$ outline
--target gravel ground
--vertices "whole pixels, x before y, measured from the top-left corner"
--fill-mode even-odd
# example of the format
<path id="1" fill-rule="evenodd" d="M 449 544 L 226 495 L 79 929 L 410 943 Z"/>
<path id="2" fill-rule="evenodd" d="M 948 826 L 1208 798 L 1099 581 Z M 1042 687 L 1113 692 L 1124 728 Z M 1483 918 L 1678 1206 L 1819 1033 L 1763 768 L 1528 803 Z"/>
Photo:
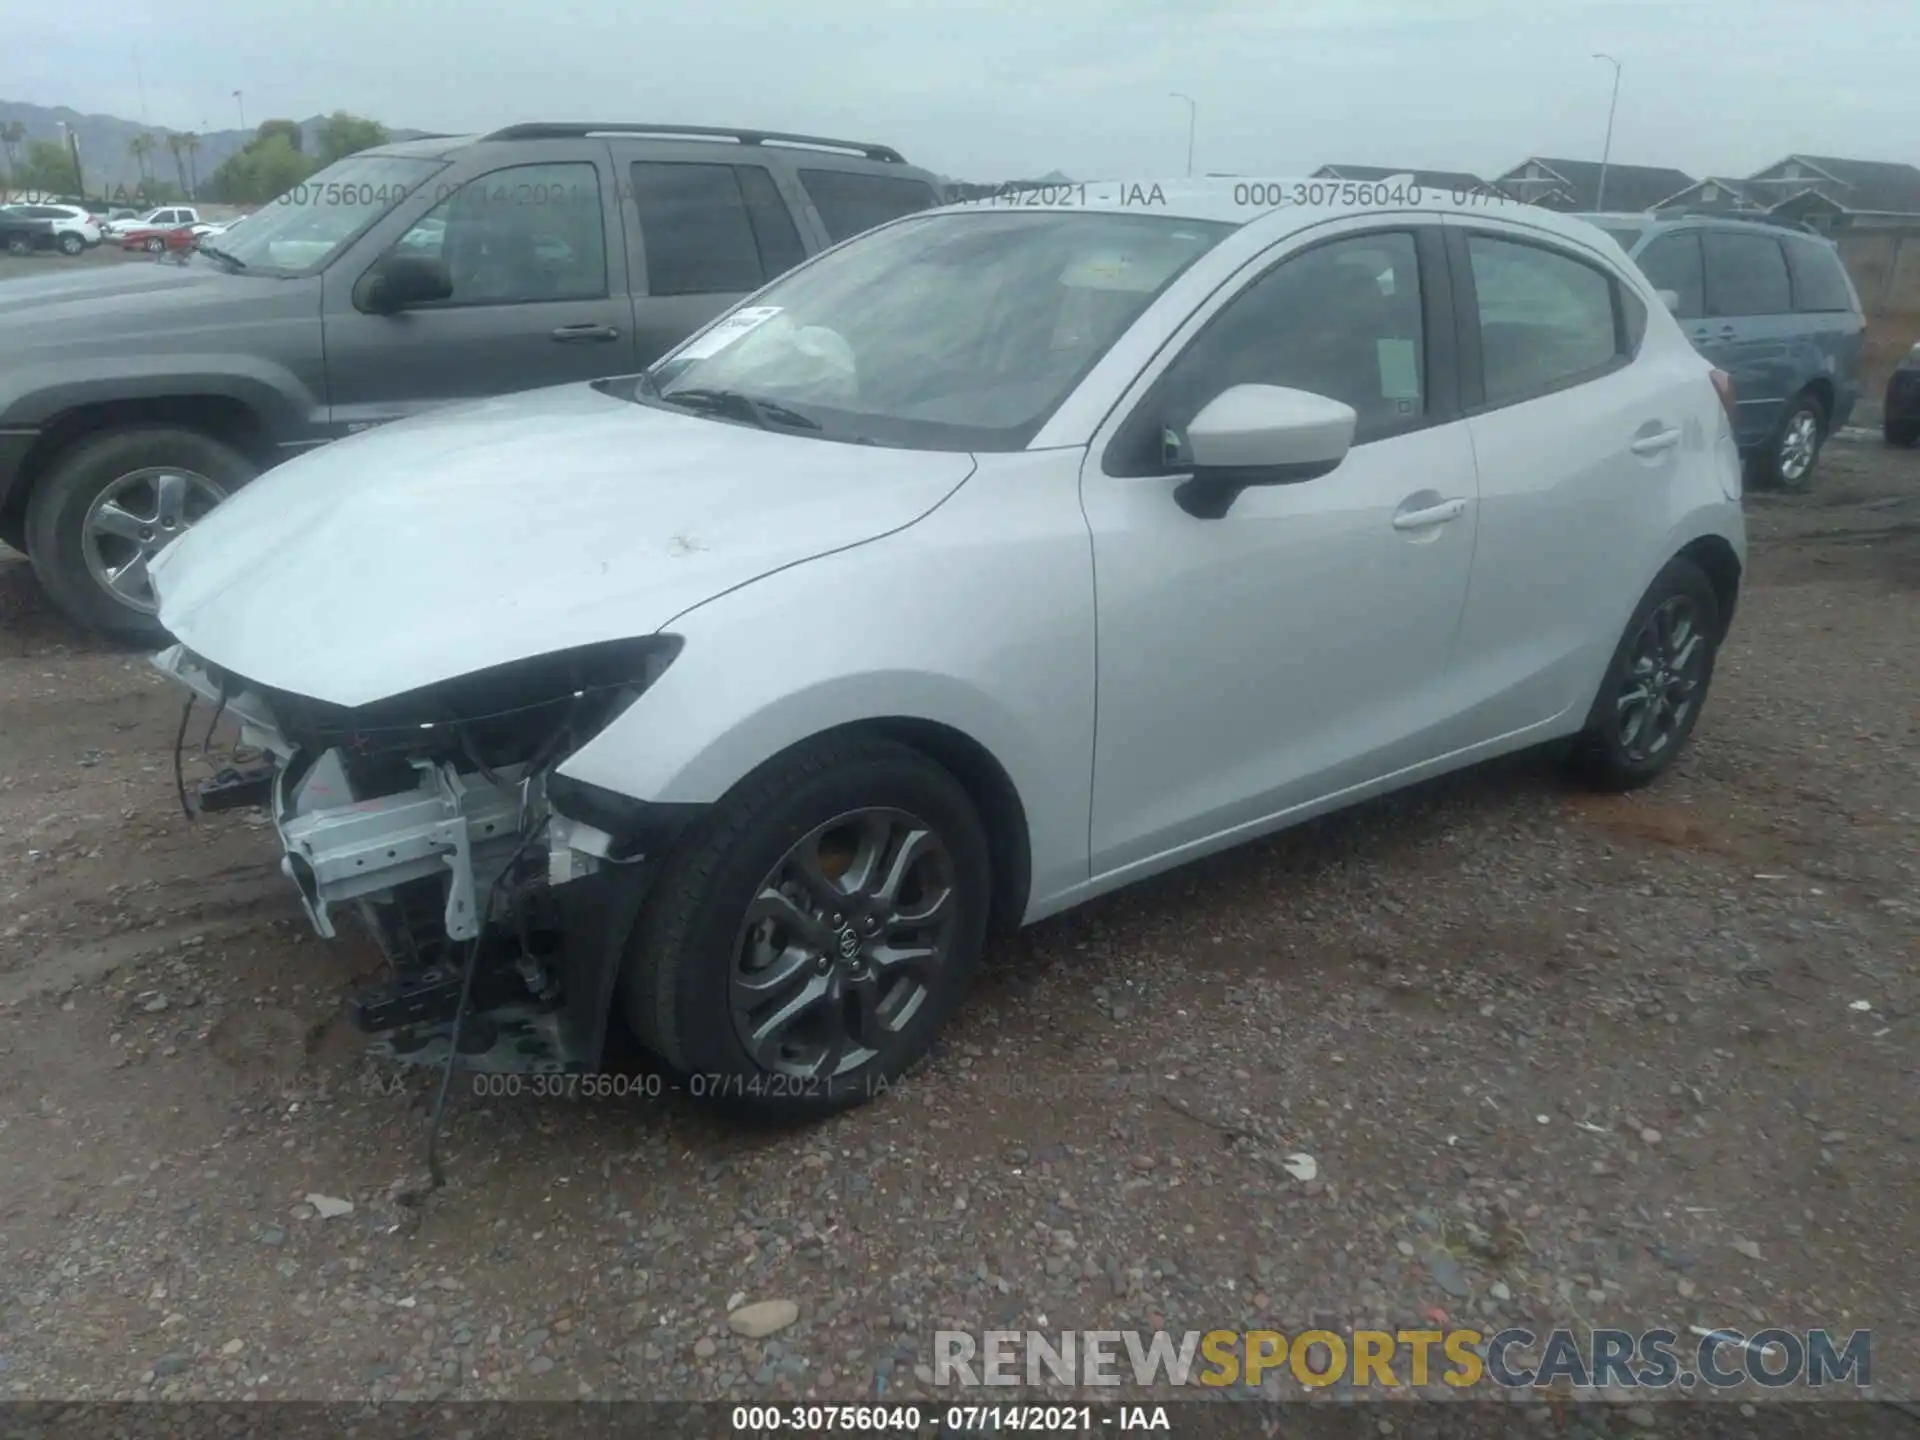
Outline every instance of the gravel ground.
<path id="1" fill-rule="evenodd" d="M 932 1064 L 894 1095 L 803 1133 L 741 1131 L 673 1100 L 485 1098 L 458 1086 L 443 1147 L 449 1184 L 421 1206 L 393 1198 L 419 1170 L 428 1080 L 361 1056 L 341 1006 L 375 954 L 311 938 L 277 872 L 271 833 L 238 815 L 187 824 L 173 795 L 174 696 L 140 659 L 80 637 L 48 612 L 23 562 L 0 558 L 0 1393 L 19 1398 L 900 1398 L 925 1394 L 936 1327 L 1204 1328 L 1462 1324 L 1872 1327 L 1877 1389 L 1910 1397 L 1920 1374 L 1914 1045 L 1920 900 L 1920 458 L 1851 434 L 1832 445 L 1814 498 L 1753 500 L 1754 572 L 1700 732 L 1673 775 L 1634 800 L 1582 797 L 1535 760 L 1464 775 L 1224 856 L 1046 924 L 1004 946 Z M 735 1336 L 726 1317 L 742 1301 L 791 1300 L 799 1318 L 766 1340 Z"/>

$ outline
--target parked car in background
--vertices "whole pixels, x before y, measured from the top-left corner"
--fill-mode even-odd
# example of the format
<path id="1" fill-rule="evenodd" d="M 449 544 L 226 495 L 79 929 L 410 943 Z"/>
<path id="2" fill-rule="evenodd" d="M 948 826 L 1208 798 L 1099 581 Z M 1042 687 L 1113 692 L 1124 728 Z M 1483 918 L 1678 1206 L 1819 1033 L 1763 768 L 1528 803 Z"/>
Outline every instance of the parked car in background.
<path id="1" fill-rule="evenodd" d="M 344 908 L 371 922 L 397 986 L 356 1013 L 398 1053 L 434 1060 L 470 1040 L 476 1067 L 599 1071 L 610 1006 L 696 1095 L 779 1118 L 816 1116 L 872 1098 L 919 1060 L 967 992 L 986 939 L 1230 846 L 1499 754 L 1562 741 L 1589 782 L 1616 791 L 1647 785 L 1673 763 L 1700 717 L 1739 592 L 1746 545 L 1728 395 L 1641 274 L 1587 225 L 1520 203 L 1283 205 L 1232 180 L 1075 186 L 1070 208 L 973 205 L 900 218 L 781 277 L 639 375 L 564 386 L 430 414 L 290 462 L 214 513 L 154 562 L 162 619 L 180 641 L 156 660 L 274 758 L 273 820 L 312 924 L 330 936 Z"/>
<path id="2" fill-rule="evenodd" d="M 9 208 L 25 217 L 48 220 L 54 239 L 54 248 L 69 256 L 75 256 L 101 243 L 102 233 L 99 222 L 83 207 L 49 202 L 45 203 L 23 203 Z"/>
<path id="3" fill-rule="evenodd" d="M 158 227 L 144 224 L 123 228 L 114 239 L 123 250 L 144 251 L 157 254 L 168 250 L 181 251 L 192 249 L 197 238 L 193 226 L 183 223 Z"/>
<path id="4" fill-rule="evenodd" d="M 1865 320 L 1857 294 L 1832 241 L 1792 223 L 1725 217 L 1609 214 L 1583 216 L 1618 241 L 1670 303 L 1696 349 L 1733 377 L 1738 405 L 1740 443 L 1758 483 L 1788 491 L 1810 488 L 1824 440 L 1846 422 L 1858 398 Z"/>
<path id="5" fill-rule="evenodd" d="M 53 601 L 80 622 L 141 640 L 161 637 L 146 564 L 168 540 L 271 464 L 338 437 L 456 401 L 639 369 L 738 299 L 818 251 L 880 221 L 938 203 L 937 179 L 885 146 L 761 132 L 678 127 L 527 124 L 476 137 L 437 137 L 381 146 L 337 162 L 220 235 L 193 236 L 190 219 L 169 230 L 126 231 L 120 243 L 196 248 L 187 265 L 108 266 L 36 292 L 14 288 L 0 317 L 0 539 L 28 551 Z"/>
<path id="6" fill-rule="evenodd" d="M 23 256 L 39 251 L 56 249 L 56 241 L 52 220 L 28 213 L 31 207 L 19 205 L 0 207 L 0 247 L 13 256 Z"/>
<path id="7" fill-rule="evenodd" d="M 124 218 L 109 220 L 103 228 L 106 238 L 119 239 L 129 230 L 141 228 L 164 230 L 198 223 L 201 218 L 195 206 L 169 205 L 152 208 L 137 214 L 129 212 Z"/>
<path id="8" fill-rule="evenodd" d="M 1920 441 L 1920 343 L 1916 343 L 1900 361 L 1890 376 L 1885 390 L 1883 416 L 1883 435 L 1888 444 L 1899 446 L 1911 446 Z"/>

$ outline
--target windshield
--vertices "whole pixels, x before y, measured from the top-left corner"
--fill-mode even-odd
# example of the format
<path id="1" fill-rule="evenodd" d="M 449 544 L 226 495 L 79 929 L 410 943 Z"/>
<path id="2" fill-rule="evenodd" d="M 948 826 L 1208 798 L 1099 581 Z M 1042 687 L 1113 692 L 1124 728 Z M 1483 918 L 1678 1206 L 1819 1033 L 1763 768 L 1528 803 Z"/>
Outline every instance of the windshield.
<path id="1" fill-rule="evenodd" d="M 856 240 L 774 285 L 657 364 L 642 381 L 634 398 L 681 405 L 730 418 L 791 425 L 796 433 L 921 449 L 1012 450 L 1023 448 L 1084 375 L 1168 284 L 1235 227 L 1228 224 L 1126 214 L 993 212 L 932 215 L 906 220 Z M 713 403 L 742 396 L 761 403 L 744 408 Z"/>
<path id="2" fill-rule="evenodd" d="M 437 160 L 363 154 L 338 161 L 248 215 L 245 226 L 231 227 L 218 237 L 217 249 L 249 270 L 287 273 L 318 268 L 442 166 Z"/>

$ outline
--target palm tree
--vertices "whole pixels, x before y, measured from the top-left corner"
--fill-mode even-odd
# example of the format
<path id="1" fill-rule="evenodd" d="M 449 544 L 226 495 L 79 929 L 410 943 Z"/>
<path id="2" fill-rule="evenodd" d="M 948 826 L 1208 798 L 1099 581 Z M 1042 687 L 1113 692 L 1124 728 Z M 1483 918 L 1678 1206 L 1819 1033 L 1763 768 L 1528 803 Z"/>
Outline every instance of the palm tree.
<path id="1" fill-rule="evenodd" d="M 143 183 L 150 187 L 153 182 L 149 161 L 155 147 L 154 137 L 148 133 L 142 132 L 135 135 L 128 143 L 127 150 L 136 160 Z"/>
<path id="2" fill-rule="evenodd" d="M 169 133 L 166 137 L 166 147 L 174 158 L 182 195 L 190 194 L 184 157 L 185 151 L 184 137 L 177 133 Z"/>
<path id="3" fill-rule="evenodd" d="M 184 132 L 180 138 L 182 147 L 186 154 L 190 179 L 191 183 L 188 190 L 188 198 L 192 200 L 197 199 L 197 165 L 194 158 L 202 145 L 201 139 L 196 132 Z"/>
<path id="4" fill-rule="evenodd" d="M 18 148 L 26 139 L 26 129 L 24 123 L 15 119 L 0 126 L 0 148 L 4 149 L 7 158 L 9 187 L 13 189 L 17 176 Z"/>

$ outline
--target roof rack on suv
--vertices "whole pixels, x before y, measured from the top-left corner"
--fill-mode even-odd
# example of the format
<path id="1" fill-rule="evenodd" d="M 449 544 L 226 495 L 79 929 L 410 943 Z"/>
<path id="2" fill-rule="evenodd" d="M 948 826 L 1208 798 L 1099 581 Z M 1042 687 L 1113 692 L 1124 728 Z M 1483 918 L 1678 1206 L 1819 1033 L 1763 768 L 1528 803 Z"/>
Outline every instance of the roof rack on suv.
<path id="1" fill-rule="evenodd" d="M 1765 212 L 1732 212 L 1701 208 L 1679 207 L 1649 212 L 1653 218 L 1697 218 L 1760 224 L 1817 235 L 1821 233 L 1817 228 L 1808 223 L 1791 217 L 1775 215 Z"/>
<path id="2" fill-rule="evenodd" d="M 480 138 L 491 141 L 581 138 L 602 133 L 732 140 L 743 145 L 777 144 L 853 152 L 877 161 L 905 164 L 904 156 L 890 146 L 792 133 L 691 125 L 537 122 L 511 125 Z"/>

